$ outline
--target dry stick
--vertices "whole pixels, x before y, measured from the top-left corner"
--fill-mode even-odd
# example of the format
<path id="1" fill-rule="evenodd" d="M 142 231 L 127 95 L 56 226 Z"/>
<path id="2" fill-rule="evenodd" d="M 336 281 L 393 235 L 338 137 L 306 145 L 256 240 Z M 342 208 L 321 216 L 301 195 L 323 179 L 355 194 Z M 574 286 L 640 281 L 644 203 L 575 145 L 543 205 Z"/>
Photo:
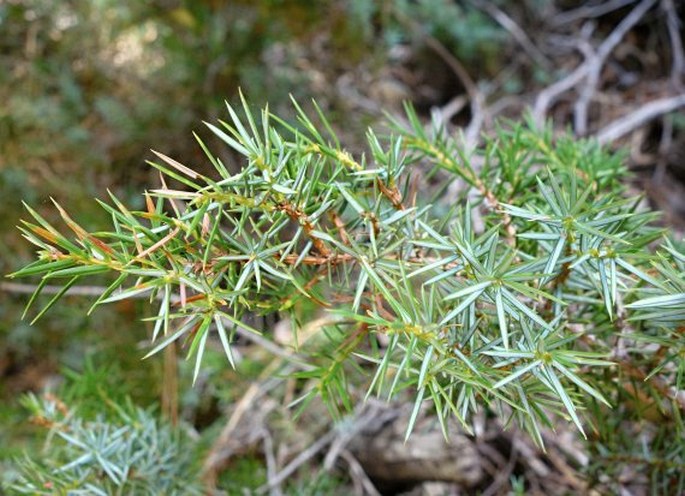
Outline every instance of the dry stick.
<path id="1" fill-rule="evenodd" d="M 681 107 L 685 106 L 685 93 L 673 97 L 665 98 L 656 100 L 642 106 L 635 111 L 625 116 L 618 118 L 596 133 L 595 138 L 600 144 L 605 144 L 613 141 L 635 130 L 651 120 L 660 116 L 674 111 Z"/>
<path id="2" fill-rule="evenodd" d="M 271 376 L 282 362 L 276 358 L 260 375 L 261 381 L 252 384 L 237 404 L 231 416 L 213 445 L 205 459 L 202 467 L 203 479 L 209 489 L 213 489 L 216 485 L 217 471 L 225 459 L 223 452 L 224 447 L 228 442 L 243 416 L 256 400 L 281 383 L 283 379 L 279 377 L 275 377 L 265 380 L 263 378 Z"/>
<path id="3" fill-rule="evenodd" d="M 203 478 L 208 487 L 215 488 L 217 472 L 224 459 L 223 448 L 228 442 L 244 414 L 259 397 L 264 395 L 279 385 L 288 377 L 295 365 L 303 365 L 296 363 L 290 363 L 280 376 L 274 377 L 274 373 L 283 363 L 282 359 L 291 360 L 291 356 L 279 354 L 280 359 L 276 357 L 264 370 L 259 377 L 259 381 L 251 385 L 238 403 L 230 418 L 212 447 L 203 464 Z M 277 480 L 276 476 L 269 479 L 268 489 L 275 487 L 283 480 Z M 245 337 L 249 339 L 257 337 L 252 333 L 246 332 Z M 305 342 L 311 335 L 305 337 Z"/>
<path id="4" fill-rule="evenodd" d="M 609 55 L 632 27 L 640 21 L 643 16 L 658 0 L 644 0 L 628 14 L 602 43 L 598 49 L 597 52 L 598 57 L 603 61 Z"/>
<path id="5" fill-rule="evenodd" d="M 596 91 L 597 86 L 599 82 L 602 69 L 607 58 L 629 30 L 637 24 L 651 7 L 658 1 L 656 0 L 643 0 L 623 19 L 609 36 L 600 46 L 596 53 L 585 62 L 589 67 L 585 84 L 581 90 L 581 94 L 574 107 L 574 122 L 576 132 L 580 135 L 585 135 L 587 131 L 588 112 L 588 108 Z"/>
<path id="6" fill-rule="evenodd" d="M 547 110 L 559 95 L 571 89 L 586 76 L 589 71 L 589 67 L 585 64 L 580 64 L 571 74 L 547 87 L 538 94 L 532 111 L 532 115 L 534 122 L 537 126 L 543 126 L 546 116 Z"/>
<path id="7" fill-rule="evenodd" d="M 446 104 L 441 107 L 437 107 L 431 111 L 432 120 L 438 122 L 444 127 L 450 122 L 453 117 L 463 110 L 463 109 L 468 102 L 468 100 L 464 94 L 455 96 Z"/>
<path id="8" fill-rule="evenodd" d="M 265 429 L 263 438 L 264 442 L 264 450 L 267 468 L 267 480 L 271 480 L 275 477 L 277 465 L 274 454 L 273 439 L 267 428 Z M 279 483 L 270 489 L 270 496 L 282 496 L 283 494 Z"/>
<path id="9" fill-rule="evenodd" d="M 586 457 L 586 453 L 573 444 L 570 445 L 562 439 L 558 437 L 556 432 L 552 430 L 542 432 L 543 440 L 548 447 L 545 451 L 546 462 L 551 462 L 551 464 L 561 476 L 567 485 L 572 487 L 577 490 L 578 494 L 586 494 L 588 485 L 578 474 L 571 465 L 576 463 L 580 465 L 584 464 L 582 460 Z M 525 449 L 525 443 L 521 442 L 520 438 L 516 437 L 514 441 L 519 447 Z"/>
<path id="10" fill-rule="evenodd" d="M 351 427 L 340 433 L 332 443 L 330 448 L 324 459 L 323 466 L 324 470 L 328 471 L 332 469 L 335 462 L 341 453 L 355 436 L 372 422 L 378 420 L 379 412 L 374 403 L 368 402 L 363 405 L 371 405 L 368 407 L 362 406 L 356 413 L 354 421 Z"/>
<path id="11" fill-rule="evenodd" d="M 505 467 L 504 467 L 496 474 L 492 483 L 483 491 L 482 496 L 493 496 L 500 493 L 500 489 L 509 481 L 515 467 L 518 456 L 517 448 L 516 444 L 512 443 L 508 461 Z"/>
<path id="12" fill-rule="evenodd" d="M 658 166 L 662 169 L 661 173 L 665 172 L 663 170 L 666 164 L 664 159 L 673 145 L 673 131 L 674 133 L 673 124 L 673 119 L 666 116 L 662 121 L 662 130 L 658 148 L 658 152 L 661 157 L 660 158 Z"/>
<path id="13" fill-rule="evenodd" d="M 551 26 L 560 26 L 572 23 L 578 20 L 600 17 L 613 11 L 636 2 L 636 0 L 612 0 L 595 6 L 584 5 L 578 8 L 568 11 L 563 12 L 553 17 L 551 21 Z"/>
<path id="14" fill-rule="evenodd" d="M 547 110 L 557 98 L 558 96 L 574 87 L 586 76 L 589 71 L 589 64 L 583 63 L 568 75 L 547 87 L 537 95 L 532 112 L 532 116 L 537 126 L 542 126 L 546 117 Z M 583 54 L 585 58 L 585 63 L 589 60 L 593 51 L 591 44 L 587 40 L 591 35 L 594 28 L 591 24 L 586 24 L 579 32 L 578 40 L 574 38 L 573 46 Z"/>
<path id="15" fill-rule="evenodd" d="M 543 125 L 547 110 L 550 106 L 561 94 L 574 87 L 593 71 L 598 71 L 608 56 L 627 33 L 658 0 L 644 0 L 628 14 L 602 43 L 596 53 L 596 58 L 587 60 L 581 64 L 570 74 L 565 78 L 551 85 L 541 92 L 536 99 L 533 110 L 533 120 L 538 125 Z"/>
<path id="16" fill-rule="evenodd" d="M 590 43 L 585 43 L 581 50 L 584 54 L 586 58 L 584 63 L 588 68 L 584 83 L 580 89 L 579 96 L 574 105 L 574 129 L 577 135 L 584 136 L 587 132 L 589 104 L 594 96 L 600 77 L 600 75 L 604 62 L 599 56 Z"/>
<path id="17" fill-rule="evenodd" d="M 264 494 L 272 488 L 281 483 L 296 471 L 301 466 L 312 458 L 318 453 L 335 438 L 337 434 L 334 430 L 331 430 L 302 452 L 297 456 L 277 475 L 266 484 L 259 487 L 256 492 L 259 494 Z"/>
<path id="18" fill-rule="evenodd" d="M 164 349 L 163 362 L 163 378 L 161 400 L 162 406 L 162 410 L 170 420 L 173 426 L 177 426 L 179 414 L 178 387 L 178 373 L 177 346 L 176 342 L 172 342 Z"/>
<path id="19" fill-rule="evenodd" d="M 514 39 L 515 39 L 534 61 L 538 65 L 548 70 L 552 68 L 552 64 L 536 45 L 532 41 L 513 19 L 495 5 L 489 2 L 482 0 L 469 0 L 475 7 L 487 13 L 506 30 L 511 34 Z"/>
<path id="20" fill-rule="evenodd" d="M 356 480 L 360 481 L 363 489 L 370 496 L 382 496 L 380 494 L 364 470 L 362 466 L 353 454 L 346 449 L 343 449 L 339 455 L 349 464 L 350 471 Z"/>
<path id="21" fill-rule="evenodd" d="M 487 442 L 479 442 L 477 445 L 477 450 L 479 455 L 479 459 L 485 472 L 486 472 L 495 479 L 501 474 L 503 469 L 508 463 L 503 457 L 505 456 Z"/>
<path id="22" fill-rule="evenodd" d="M 683 46 L 683 42 L 680 33 L 681 23 L 674 5 L 673 0 L 662 0 L 661 7 L 666 14 L 667 18 L 667 26 L 671 42 L 672 58 L 672 70 L 671 77 L 674 87 L 680 91 L 683 87 L 683 83 L 682 78 L 685 73 L 685 56 Z"/>
<path id="23" fill-rule="evenodd" d="M 586 483 L 578 477 L 563 455 L 559 453 L 558 448 L 555 449 L 550 447 L 547 451 L 546 456 L 551 463 L 561 474 L 565 480 L 566 484 L 576 489 L 580 493 L 587 491 L 587 483 Z"/>

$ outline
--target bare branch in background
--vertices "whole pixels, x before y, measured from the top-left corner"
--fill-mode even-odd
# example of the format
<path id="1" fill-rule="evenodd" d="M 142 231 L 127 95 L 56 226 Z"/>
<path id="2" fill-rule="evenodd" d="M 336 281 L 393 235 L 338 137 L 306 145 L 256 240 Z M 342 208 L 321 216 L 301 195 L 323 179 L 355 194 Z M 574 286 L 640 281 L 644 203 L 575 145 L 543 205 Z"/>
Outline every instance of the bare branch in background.
<path id="1" fill-rule="evenodd" d="M 673 0 L 662 0 L 661 6 L 667 17 L 667 24 L 670 40 L 670 45 L 672 53 L 672 71 L 671 76 L 674 87 L 679 90 L 683 90 L 683 76 L 685 76 L 685 57 L 682 38 L 680 33 L 682 29 L 682 22 L 678 17 Z"/>
<path id="2" fill-rule="evenodd" d="M 306 449 L 298 454 L 283 470 L 273 477 L 269 479 L 266 484 L 257 489 L 257 494 L 264 494 L 284 481 L 303 465 L 315 456 L 334 440 L 337 434 L 335 430 L 331 430 L 317 440 Z"/>
<path id="3" fill-rule="evenodd" d="M 595 91 L 601 70 L 608 56 L 623 38 L 642 18 L 646 12 L 654 6 L 658 0 L 643 0 L 624 18 L 598 48 L 595 56 L 588 59 L 579 66 L 570 75 L 540 92 L 534 105 L 533 116 L 536 123 L 540 125 L 544 122 L 547 110 L 561 94 L 577 85 L 583 79 L 587 78 L 586 89 L 581 89 L 584 93 L 575 108 L 577 133 L 584 134 L 587 127 L 587 108 Z"/>
<path id="4" fill-rule="evenodd" d="M 648 122 L 662 115 L 667 114 L 685 106 L 685 94 L 681 94 L 673 97 L 656 100 L 640 107 L 640 108 L 626 116 L 622 116 L 598 131 L 595 137 L 599 143 L 606 144 L 618 139 L 642 126 Z"/>
<path id="5" fill-rule="evenodd" d="M 551 19 L 551 24 L 558 27 L 572 23 L 582 19 L 588 19 L 600 17 L 611 12 L 632 4 L 637 0 L 611 0 L 606 2 L 596 2 L 596 5 L 583 5 L 575 9 L 563 12 L 556 15 Z"/>

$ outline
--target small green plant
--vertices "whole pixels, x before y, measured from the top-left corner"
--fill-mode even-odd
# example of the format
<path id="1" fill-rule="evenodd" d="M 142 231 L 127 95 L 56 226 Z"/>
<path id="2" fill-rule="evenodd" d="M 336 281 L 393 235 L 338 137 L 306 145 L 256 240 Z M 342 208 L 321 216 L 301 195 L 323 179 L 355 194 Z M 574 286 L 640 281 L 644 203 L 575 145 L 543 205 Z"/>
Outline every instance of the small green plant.
<path id="1" fill-rule="evenodd" d="M 34 422 L 50 429 L 45 448 L 40 459 L 26 457 L 17 464 L 17 473 L 8 487 L 16 494 L 46 495 L 63 494 L 91 494 L 95 495 L 130 494 L 201 494 L 197 467 L 190 450 L 186 449 L 187 441 L 170 427 L 162 424 L 150 412 L 122 404 L 114 406 L 113 418 L 107 418 L 101 413 L 93 420 L 86 420 L 52 394 L 41 399 L 29 394 L 25 399 L 25 406 L 32 411 Z"/>
<path id="2" fill-rule="evenodd" d="M 409 106 L 406 121 L 392 121 L 393 134 L 383 139 L 368 131 L 368 154 L 355 157 L 343 148 L 319 107 L 312 118 L 295 102 L 299 122 L 290 124 L 265 110 L 255 117 L 243 99 L 241 116 L 229 105 L 230 121 L 206 126 L 243 160 L 236 174 L 197 138 L 215 172 L 212 178 L 161 153 L 151 165 L 162 173 L 162 186 L 145 193 L 146 210 L 133 211 L 111 194 L 111 203 L 99 202 L 113 220 L 111 230 L 90 232 L 55 204 L 72 235 L 68 236 L 27 206 L 33 220 L 20 227 L 25 237 L 39 248 L 38 259 L 11 277 L 41 276 L 30 306 L 46 284 L 63 282 L 63 290 L 50 299 L 37 314 L 39 319 L 69 288 L 88 276 L 112 274 L 114 278 L 93 306 L 146 295 L 156 307 L 149 357 L 177 341 L 184 341 L 197 377 L 208 340 L 218 340 L 233 365 L 232 345 L 237 329 L 271 339 L 270 331 L 247 325 L 246 314 L 277 314 L 290 319 L 296 344 L 300 327 L 316 307 L 331 314 L 318 340 L 309 340 L 290 355 L 305 386 L 302 405 L 319 394 L 335 416 L 369 394 L 389 397 L 411 390 L 415 407 L 406 432 L 409 436 L 421 407 L 428 400 L 445 431 L 448 417 L 455 416 L 469 431 L 471 414 L 485 408 L 524 427 L 541 444 L 541 426 L 553 426 L 556 415 L 571 420 L 582 433 L 615 405 L 626 376 L 645 381 L 644 393 L 682 429 L 680 396 L 685 345 L 681 330 L 685 311 L 684 250 L 649 224 L 656 216 L 640 206 L 640 199 L 625 197 L 621 159 L 588 142 L 565 136 L 553 140 L 550 131 L 512 123 L 475 151 L 465 152 L 460 140 L 437 125 L 427 131 Z"/>

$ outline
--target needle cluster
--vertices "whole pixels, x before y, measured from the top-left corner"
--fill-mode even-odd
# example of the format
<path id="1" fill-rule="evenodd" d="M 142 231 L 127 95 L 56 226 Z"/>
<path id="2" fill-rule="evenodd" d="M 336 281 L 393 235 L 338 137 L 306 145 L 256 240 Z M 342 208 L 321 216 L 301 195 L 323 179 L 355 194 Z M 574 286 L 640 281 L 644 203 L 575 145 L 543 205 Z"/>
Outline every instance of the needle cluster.
<path id="1" fill-rule="evenodd" d="M 150 355 L 183 340 L 198 372 L 209 341 L 220 343 L 231 365 L 237 328 L 273 339 L 268 330 L 247 325 L 246 314 L 276 314 L 290 319 L 296 343 L 299 327 L 317 308 L 333 316 L 319 330 L 319 345 L 302 345 L 296 356 L 307 364 L 296 376 L 307 380 L 302 400 L 320 395 L 334 413 L 350 407 L 365 393 L 389 397 L 411 390 L 415 407 L 406 435 L 427 401 L 446 430 L 448 417 L 457 417 L 468 431 L 472 414 L 484 407 L 522 426 L 542 444 L 541 426 L 551 426 L 555 415 L 571 420 L 583 434 L 587 419 L 582 414 L 589 405 L 612 405 L 613 391 L 623 375 L 639 374 L 659 391 L 658 406 L 679 417 L 685 347 L 681 326 L 685 316 L 685 250 L 650 225 L 655 216 L 626 194 L 621 156 L 611 155 L 593 143 L 565 137 L 553 139 L 549 131 L 510 123 L 478 149 L 466 153 L 460 139 L 436 125 L 427 130 L 409 106 L 404 120 L 391 120 L 392 135 L 382 138 L 369 130 L 367 155 L 355 156 L 344 149 L 318 106 L 310 117 L 296 102 L 297 122 L 291 124 L 264 110 L 256 117 L 243 99 L 241 110 L 228 106 L 229 121 L 206 126 L 241 159 L 238 167 L 230 167 L 197 138 L 215 172 L 210 177 L 159 152 L 150 164 L 161 172 L 161 187 L 145 192 L 146 210 L 132 211 L 113 195 L 100 205 L 111 215 L 111 230 L 92 232 L 82 227 L 56 204 L 68 230 L 56 228 L 28 206 L 32 220 L 20 227 L 25 237 L 40 249 L 36 261 L 11 276 L 41 276 L 30 305 L 46 284 L 63 282 L 63 288 L 37 313 L 39 318 L 70 288 L 89 275 L 111 274 L 111 283 L 93 306 L 146 295 L 156 307 Z"/>

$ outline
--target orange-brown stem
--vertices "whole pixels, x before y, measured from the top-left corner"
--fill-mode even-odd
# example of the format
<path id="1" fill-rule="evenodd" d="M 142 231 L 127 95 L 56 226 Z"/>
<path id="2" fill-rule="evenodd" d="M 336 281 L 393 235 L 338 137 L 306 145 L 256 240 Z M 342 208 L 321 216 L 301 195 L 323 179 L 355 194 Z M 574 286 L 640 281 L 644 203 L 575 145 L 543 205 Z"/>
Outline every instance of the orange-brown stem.
<path id="1" fill-rule="evenodd" d="M 402 202 L 402 194 L 396 186 L 389 186 L 384 183 L 379 177 L 377 180 L 377 184 L 381 192 L 391 203 L 395 209 L 400 210 L 406 210 Z"/>
<path id="2" fill-rule="evenodd" d="M 312 234 L 315 229 L 309 217 L 299 208 L 287 202 L 283 202 L 277 205 L 277 209 L 283 211 L 294 221 L 302 225 L 305 234 L 310 240 L 318 252 L 324 257 L 330 257 L 332 254 L 331 250 L 327 247 L 323 241 Z"/>

